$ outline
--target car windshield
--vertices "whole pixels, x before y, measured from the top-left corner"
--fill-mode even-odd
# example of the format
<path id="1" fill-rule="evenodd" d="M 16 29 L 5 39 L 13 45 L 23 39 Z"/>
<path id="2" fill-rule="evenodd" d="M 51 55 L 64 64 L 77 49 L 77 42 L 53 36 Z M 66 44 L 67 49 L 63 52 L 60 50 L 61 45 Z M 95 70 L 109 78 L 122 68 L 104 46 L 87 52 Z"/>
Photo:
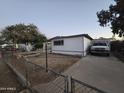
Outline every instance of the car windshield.
<path id="1" fill-rule="evenodd" d="M 93 46 L 106 46 L 106 43 L 94 43 Z"/>

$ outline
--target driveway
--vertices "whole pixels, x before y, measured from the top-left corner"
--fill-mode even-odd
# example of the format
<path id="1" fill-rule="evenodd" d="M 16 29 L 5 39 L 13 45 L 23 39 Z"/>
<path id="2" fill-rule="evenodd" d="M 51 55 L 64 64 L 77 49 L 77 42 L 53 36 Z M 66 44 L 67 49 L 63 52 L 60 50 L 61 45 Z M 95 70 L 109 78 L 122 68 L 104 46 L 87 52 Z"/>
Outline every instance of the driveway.
<path id="1" fill-rule="evenodd" d="M 74 78 L 81 81 L 91 85 L 107 92 L 108 93 L 124 93 L 124 63 L 121 62 L 116 58 L 112 56 L 108 57 L 94 56 L 89 55 L 85 57 L 84 57 L 78 62 L 67 70 L 65 73 L 66 74 L 70 75 Z"/>

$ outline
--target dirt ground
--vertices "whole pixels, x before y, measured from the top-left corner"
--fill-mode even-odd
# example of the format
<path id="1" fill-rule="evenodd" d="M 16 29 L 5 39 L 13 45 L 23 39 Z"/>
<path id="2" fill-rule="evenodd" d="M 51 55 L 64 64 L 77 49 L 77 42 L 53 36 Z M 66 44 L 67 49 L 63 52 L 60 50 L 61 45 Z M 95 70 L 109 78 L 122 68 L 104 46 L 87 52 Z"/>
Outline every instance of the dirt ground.
<path id="1" fill-rule="evenodd" d="M 79 60 L 80 58 L 81 57 L 73 56 L 64 55 L 56 54 L 48 54 L 48 68 L 49 68 L 57 72 L 63 72 L 64 71 Z M 46 59 L 45 54 L 42 53 L 41 55 L 32 57 L 33 56 L 29 57 L 31 56 L 27 57 L 31 62 L 32 62 L 36 64 L 41 65 L 45 67 L 46 61 Z"/>
<path id="2" fill-rule="evenodd" d="M 19 89 L 20 87 L 21 89 L 21 86 L 19 82 L 17 81 L 16 77 L 13 73 L 8 67 L 5 63 L 4 64 L 2 59 L 0 59 L 0 93 L 2 93 L 1 90 L 2 92 L 2 87 L 3 88 L 13 88 L 13 91 Z M 9 90 L 8 90 L 8 91 L 12 92 Z M 4 90 L 6 89 L 3 89 Z M 8 93 L 8 92 L 7 91 L 7 93 Z M 13 92 L 13 93 L 14 93 L 15 92 Z"/>
<path id="3" fill-rule="evenodd" d="M 48 72 L 48 74 L 45 70 L 45 69 L 35 67 L 35 66 L 29 63 L 28 63 L 21 58 L 15 59 L 17 58 L 13 58 L 12 60 L 11 58 L 11 63 L 25 78 L 27 77 L 27 79 L 31 84 L 31 86 L 34 86 L 40 84 L 47 83 L 53 80 L 57 77 L 58 77 L 58 75 L 52 72 Z M 48 68 L 49 68 L 55 71 L 56 72 L 62 72 L 78 61 L 80 58 L 81 57 L 69 56 L 54 54 L 48 54 Z M 26 58 L 30 60 L 28 61 L 36 64 L 41 65 L 44 67 L 45 67 L 45 54 L 40 54 L 42 55 L 32 57 L 32 56 Z M 25 75 L 27 74 L 27 76 Z"/>

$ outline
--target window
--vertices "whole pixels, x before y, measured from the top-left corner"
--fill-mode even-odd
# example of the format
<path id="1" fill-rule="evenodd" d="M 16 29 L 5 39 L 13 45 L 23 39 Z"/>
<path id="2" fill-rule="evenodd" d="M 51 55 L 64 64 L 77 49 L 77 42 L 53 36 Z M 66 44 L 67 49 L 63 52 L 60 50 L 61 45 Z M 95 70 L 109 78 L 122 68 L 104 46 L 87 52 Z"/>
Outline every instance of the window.
<path id="1" fill-rule="evenodd" d="M 106 43 L 94 43 L 93 46 L 107 46 Z"/>
<path id="2" fill-rule="evenodd" d="M 59 46 L 64 45 L 64 41 L 62 40 L 56 40 L 58 41 L 54 41 L 54 45 L 57 46 L 58 46 L 61 45 Z"/>

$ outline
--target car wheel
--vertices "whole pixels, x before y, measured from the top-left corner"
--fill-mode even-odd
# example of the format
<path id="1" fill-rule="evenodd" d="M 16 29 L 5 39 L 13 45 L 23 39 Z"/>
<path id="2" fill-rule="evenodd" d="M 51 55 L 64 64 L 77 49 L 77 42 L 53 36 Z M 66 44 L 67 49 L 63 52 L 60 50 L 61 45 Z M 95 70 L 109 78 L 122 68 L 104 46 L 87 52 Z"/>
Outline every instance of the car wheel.
<path id="1" fill-rule="evenodd" d="M 109 52 L 108 54 L 107 52 L 107 56 L 110 56 Z"/>
<path id="2" fill-rule="evenodd" d="M 92 55 L 93 55 L 93 53 L 89 53 Z"/>

